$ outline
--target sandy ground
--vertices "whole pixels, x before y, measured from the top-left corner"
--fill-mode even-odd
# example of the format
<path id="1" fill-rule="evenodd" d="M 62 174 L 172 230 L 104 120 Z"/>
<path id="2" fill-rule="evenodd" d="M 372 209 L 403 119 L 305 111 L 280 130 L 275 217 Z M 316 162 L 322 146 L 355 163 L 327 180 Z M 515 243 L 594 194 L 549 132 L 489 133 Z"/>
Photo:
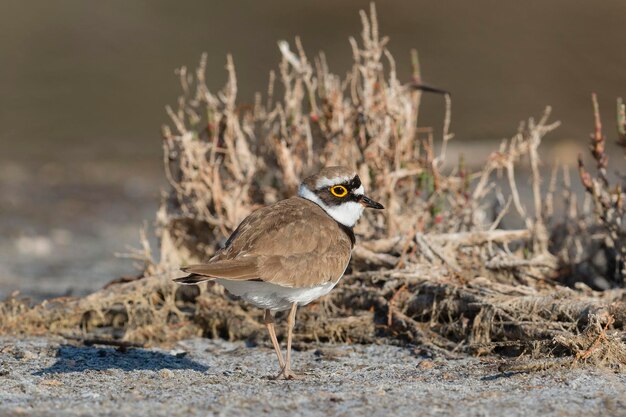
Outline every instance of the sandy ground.
<path id="1" fill-rule="evenodd" d="M 0 340 L 0 415 L 54 416 L 113 415 L 164 416 L 349 415 L 387 416 L 431 415 L 478 416 L 626 416 L 626 376 L 593 369 L 554 370 L 530 374 L 497 372 L 498 363 L 493 359 L 476 359 L 448 360 L 419 356 L 414 349 L 390 346 L 320 345 L 313 349 L 294 353 L 294 368 L 305 376 L 301 381 L 271 380 L 277 369 L 274 353 L 268 347 L 248 347 L 243 343 L 196 339 L 180 342 L 172 350 L 136 349 L 120 352 L 110 347 L 74 345 L 62 339 L 31 338 L 19 340 L 4 338 Z"/>

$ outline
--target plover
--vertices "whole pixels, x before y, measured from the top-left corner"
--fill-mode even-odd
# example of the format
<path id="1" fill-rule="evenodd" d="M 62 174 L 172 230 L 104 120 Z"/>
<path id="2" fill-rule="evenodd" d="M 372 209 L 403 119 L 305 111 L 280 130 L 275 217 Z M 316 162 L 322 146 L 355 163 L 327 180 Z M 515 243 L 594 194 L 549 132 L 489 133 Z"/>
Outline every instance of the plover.
<path id="1" fill-rule="evenodd" d="M 366 207 L 383 210 L 383 205 L 366 196 L 360 178 L 353 170 L 340 166 L 323 168 L 320 172 L 305 179 L 300 185 L 298 196 L 283 200 L 255 211 L 243 220 L 226 242 L 224 247 L 206 264 L 188 266 L 180 269 L 190 274 L 174 281 L 184 284 L 197 284 L 211 279 L 222 285 L 232 294 L 256 306 L 265 310 L 264 320 L 280 365 L 280 373 L 276 376 L 291 379 L 296 377 L 291 368 L 291 345 L 297 307 L 305 305 L 330 292 L 343 275 L 348 266 L 355 241 L 353 229 Z M 286 360 L 283 356 L 275 333 L 273 312 L 289 310 Z"/>

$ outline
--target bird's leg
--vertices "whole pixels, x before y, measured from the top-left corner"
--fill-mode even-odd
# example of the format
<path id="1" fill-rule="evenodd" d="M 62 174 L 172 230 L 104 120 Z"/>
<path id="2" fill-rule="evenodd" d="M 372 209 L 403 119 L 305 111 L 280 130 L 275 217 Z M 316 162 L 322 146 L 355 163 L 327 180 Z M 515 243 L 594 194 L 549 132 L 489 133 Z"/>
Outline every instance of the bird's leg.
<path id="1" fill-rule="evenodd" d="M 270 336 L 271 341 L 275 351 L 278 358 L 279 364 L 282 370 L 285 366 L 285 362 L 276 336 L 274 324 L 274 320 L 271 311 L 266 308 L 264 316 L 264 323 L 267 329 Z"/>
<path id="2" fill-rule="evenodd" d="M 291 350 L 293 330 L 295 324 L 295 320 L 297 308 L 297 303 L 293 303 L 290 310 L 288 317 L 287 323 L 288 329 L 286 362 L 284 367 L 282 368 L 281 373 L 277 376 L 282 376 L 286 379 L 297 379 L 298 377 L 291 369 Z"/>

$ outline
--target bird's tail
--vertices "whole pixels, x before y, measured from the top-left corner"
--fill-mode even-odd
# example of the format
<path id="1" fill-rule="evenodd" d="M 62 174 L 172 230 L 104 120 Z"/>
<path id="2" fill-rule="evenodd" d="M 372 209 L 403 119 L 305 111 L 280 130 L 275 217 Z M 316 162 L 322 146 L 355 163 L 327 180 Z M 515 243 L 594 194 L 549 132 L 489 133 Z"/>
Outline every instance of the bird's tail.
<path id="1" fill-rule="evenodd" d="M 209 280 L 213 278 L 209 277 L 192 273 L 187 276 L 179 278 L 174 279 L 174 281 L 180 284 L 187 285 L 195 285 Z"/>

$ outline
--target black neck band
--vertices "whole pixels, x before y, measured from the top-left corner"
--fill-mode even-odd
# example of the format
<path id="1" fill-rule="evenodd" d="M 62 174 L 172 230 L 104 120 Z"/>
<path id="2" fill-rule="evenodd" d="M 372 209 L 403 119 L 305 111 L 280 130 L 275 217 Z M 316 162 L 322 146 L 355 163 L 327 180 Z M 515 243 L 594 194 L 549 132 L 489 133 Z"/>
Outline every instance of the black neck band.
<path id="1" fill-rule="evenodd" d="M 353 248 L 355 244 L 356 240 L 356 238 L 352 227 L 349 227 L 339 222 L 337 222 L 337 223 L 344 232 L 349 238 L 351 242 L 351 247 Z"/>

